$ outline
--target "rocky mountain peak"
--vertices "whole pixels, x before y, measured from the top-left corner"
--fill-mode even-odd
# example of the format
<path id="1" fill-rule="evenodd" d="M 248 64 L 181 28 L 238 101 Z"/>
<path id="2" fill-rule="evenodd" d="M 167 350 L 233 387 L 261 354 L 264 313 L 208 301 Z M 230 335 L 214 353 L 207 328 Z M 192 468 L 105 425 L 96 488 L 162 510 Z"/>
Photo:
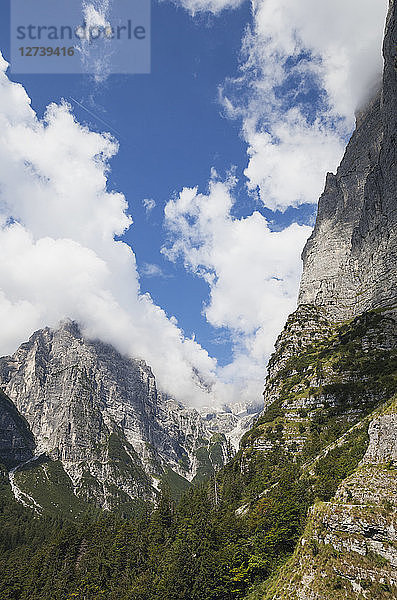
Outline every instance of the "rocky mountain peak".
<path id="1" fill-rule="evenodd" d="M 11 356 L 0 359 L 0 386 L 14 403 L 16 409 L 29 424 L 37 446 L 36 452 L 61 463 L 72 483 L 75 493 L 87 500 L 93 500 L 101 506 L 109 507 L 120 504 L 120 493 L 126 503 L 138 497 L 149 500 L 155 497 L 161 480 L 169 474 L 183 486 L 193 479 L 207 476 L 220 467 L 232 456 L 236 435 L 242 435 L 254 416 L 242 412 L 237 415 L 225 410 L 215 411 L 211 418 L 195 409 L 186 407 L 158 390 L 153 372 L 144 361 L 123 356 L 112 346 L 97 340 L 85 339 L 78 324 L 70 320 L 64 320 L 57 329 L 45 328 L 36 332 Z"/>

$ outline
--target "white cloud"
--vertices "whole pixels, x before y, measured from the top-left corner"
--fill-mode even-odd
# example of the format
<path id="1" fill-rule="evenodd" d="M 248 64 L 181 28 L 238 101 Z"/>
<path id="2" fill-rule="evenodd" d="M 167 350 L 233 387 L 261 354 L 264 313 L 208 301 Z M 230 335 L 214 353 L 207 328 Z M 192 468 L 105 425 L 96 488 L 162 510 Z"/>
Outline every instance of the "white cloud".
<path id="1" fill-rule="evenodd" d="M 245 128 L 246 137 L 249 144 L 248 152 L 249 162 L 245 172 L 250 190 L 260 189 L 260 196 L 264 205 L 272 210 L 284 210 L 289 206 L 296 207 L 303 203 L 316 203 L 323 185 L 326 171 L 335 169 L 340 160 L 344 147 L 344 142 L 341 136 L 317 119 L 309 125 L 298 109 L 293 108 L 287 111 L 280 120 L 274 122 L 270 133 L 258 130 L 256 124 L 252 129 L 247 122 Z"/>
<path id="2" fill-rule="evenodd" d="M 93 0 L 91 1 L 83 0 L 82 4 L 82 8 L 84 19 L 89 34 L 92 28 L 103 28 L 112 27 L 108 20 L 108 16 L 111 5 L 110 0 Z"/>
<path id="3" fill-rule="evenodd" d="M 193 15 L 195 15 L 199 13 L 208 12 L 215 14 L 218 14 L 225 10 L 234 9 L 241 5 L 245 0 L 173 0 L 175 4 L 180 5 L 188 11 Z"/>
<path id="4" fill-rule="evenodd" d="M 177 198 L 169 201 L 165 209 L 165 222 L 170 234 L 170 244 L 162 251 L 172 262 L 181 258 L 187 268 L 207 282 L 210 289 L 210 300 L 204 310 L 207 319 L 215 328 L 226 327 L 231 332 L 234 346 L 234 359 L 232 363 L 218 372 L 223 382 L 233 384 L 236 397 L 245 400 L 259 399 L 262 391 L 266 362 L 272 351 L 274 342 L 288 315 L 295 308 L 297 291 L 301 272 L 300 254 L 311 228 L 294 224 L 279 232 L 272 231 L 266 219 L 258 212 L 241 219 L 234 218 L 231 213 L 234 201 L 232 195 L 233 179 L 226 182 L 217 181 L 214 173 L 207 194 L 200 194 L 196 188 L 184 188 Z"/>
<path id="5" fill-rule="evenodd" d="M 168 278 L 169 276 L 162 270 L 160 266 L 152 263 L 144 263 L 140 269 L 139 270 L 142 276 L 149 277 L 149 278 L 153 277 Z"/>
<path id="6" fill-rule="evenodd" d="M 2 324 L 0 354 L 11 353 L 36 329 L 46 325 L 56 326 L 61 319 L 69 317 L 83 323 L 85 334 L 114 344 L 121 352 L 145 359 L 152 367 L 162 389 L 183 401 L 200 404 L 214 402 L 214 396 L 203 390 L 203 385 L 215 382 L 216 363 L 197 343 L 184 337 L 174 318 L 169 319 L 162 309 L 154 304 L 149 295 L 140 293 L 135 258 L 130 246 L 114 239 L 130 226 L 131 220 L 126 213 L 127 206 L 124 195 L 107 190 L 108 161 L 118 149 L 112 137 L 92 132 L 75 121 L 68 105 L 49 105 L 43 121 L 38 120 L 21 85 L 10 82 L 5 73 L 7 65 L 0 54 L 0 320 Z"/>
<path id="7" fill-rule="evenodd" d="M 230 116 L 242 118 L 243 135 L 248 144 L 249 163 L 245 173 L 251 190 L 258 190 L 264 205 L 272 209 L 284 210 L 289 206 L 316 202 L 323 187 L 325 171 L 335 170 L 343 152 L 346 138 L 353 126 L 355 109 L 368 99 L 373 90 L 382 68 L 381 45 L 387 5 L 387 0 L 336 0 L 332 3 L 316 0 L 255 0 L 253 4 L 253 23 L 243 39 L 243 62 L 239 76 L 228 81 L 221 91 L 221 98 L 226 111 Z"/>
<path id="8" fill-rule="evenodd" d="M 80 53 L 82 63 L 86 72 L 93 73 L 94 79 L 98 82 L 104 82 L 110 74 L 111 70 L 111 63 L 112 49 L 111 38 L 103 37 L 103 44 L 92 43 L 100 31 L 111 32 L 112 27 L 109 18 L 109 13 L 112 4 L 112 0 L 82 0 L 82 15 L 85 26 L 84 35 L 80 39 L 76 47 Z"/>
<path id="9" fill-rule="evenodd" d="M 155 200 L 151 199 L 144 199 L 142 202 L 144 207 L 146 211 L 146 214 L 149 215 L 152 211 L 155 208 L 156 204 Z"/>

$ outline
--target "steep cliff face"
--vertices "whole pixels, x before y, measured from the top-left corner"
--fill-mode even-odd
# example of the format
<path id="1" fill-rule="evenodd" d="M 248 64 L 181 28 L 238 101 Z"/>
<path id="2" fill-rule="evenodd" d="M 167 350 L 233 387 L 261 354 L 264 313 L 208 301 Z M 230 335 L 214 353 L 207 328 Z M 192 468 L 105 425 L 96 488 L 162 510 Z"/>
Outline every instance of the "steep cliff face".
<path id="1" fill-rule="evenodd" d="M 396 417 L 397 365 L 397 322 L 389 311 L 364 313 L 347 323 L 339 324 L 326 320 L 323 309 L 303 305 L 290 317 L 286 329 L 281 336 L 271 363 L 265 393 L 266 408 L 251 430 L 243 437 L 239 457 L 241 471 L 251 479 L 270 462 L 276 475 L 236 511 L 241 516 L 265 512 L 271 504 L 270 496 L 282 483 L 279 476 L 285 465 L 293 464 L 298 490 L 304 490 L 311 506 L 307 515 L 306 527 L 293 556 L 274 578 L 265 582 L 258 595 L 247 596 L 247 600 L 338 600 L 389 599 L 397 596 L 397 477 L 397 421 Z"/>
<path id="2" fill-rule="evenodd" d="M 195 409 L 187 409 L 157 391 L 154 375 L 144 362 L 121 356 L 114 348 L 98 341 L 84 340 L 76 323 L 66 321 L 57 331 L 46 329 L 36 332 L 13 356 L 0 359 L 0 384 L 29 423 L 37 444 L 36 454 L 44 454 L 61 464 L 70 478 L 76 495 L 109 509 L 136 500 L 154 500 L 161 480 L 172 472 L 181 482 L 208 474 L 227 460 L 231 450 L 224 435 L 213 431 Z"/>
<path id="3" fill-rule="evenodd" d="M 336 174 L 328 174 L 324 193 L 320 198 L 315 229 L 303 252 L 304 267 L 298 304 L 312 304 L 323 308 L 330 318 L 338 321 L 350 319 L 369 310 L 388 306 L 397 309 L 396 293 L 397 281 L 397 174 L 396 151 L 397 116 L 397 79 L 396 56 L 397 39 L 395 2 L 390 3 L 384 47 L 385 68 L 381 90 L 357 116 L 357 128 L 351 139 L 342 162 Z"/>

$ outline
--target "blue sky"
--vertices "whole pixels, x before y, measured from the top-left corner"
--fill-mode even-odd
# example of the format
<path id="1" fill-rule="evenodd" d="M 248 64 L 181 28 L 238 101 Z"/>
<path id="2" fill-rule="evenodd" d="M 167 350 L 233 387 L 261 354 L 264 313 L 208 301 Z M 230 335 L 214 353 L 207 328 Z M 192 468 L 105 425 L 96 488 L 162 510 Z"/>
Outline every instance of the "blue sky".
<path id="1" fill-rule="evenodd" d="M 256 361 L 257 392 L 261 387 L 270 348 L 286 314 L 294 305 L 299 277 L 299 255 L 313 219 L 326 171 L 335 169 L 352 126 L 353 106 L 359 101 L 366 82 L 346 91 L 339 82 L 327 84 L 335 62 L 326 63 L 331 45 L 351 43 L 341 26 L 320 43 L 304 23 L 305 10 L 310 13 L 312 2 L 305 0 L 299 15 L 287 0 L 280 3 L 286 25 L 273 32 L 268 5 L 253 13 L 250 3 L 244 1 L 232 9 L 224 8 L 221 1 L 192 16 L 188 0 L 182 6 L 169 2 L 152 2 L 152 67 L 150 75 L 112 75 L 101 83 L 89 76 L 69 75 L 9 75 L 10 79 L 23 84 L 40 119 L 50 102 L 69 101 L 77 120 L 94 132 L 110 131 L 119 141 L 119 151 L 111 160 L 107 188 L 124 193 L 134 223 L 121 239 L 133 248 L 140 274 L 141 292 L 149 292 L 155 304 L 164 309 L 169 317 L 175 316 L 187 339 L 193 337 L 223 367 L 233 363 L 237 355 L 236 371 L 245 368 L 245 359 Z M 268 303 L 257 309 L 251 298 L 262 290 L 252 277 L 243 297 L 237 283 L 256 260 L 255 248 L 242 248 L 241 255 L 247 255 L 249 264 L 236 266 L 234 289 L 230 289 L 229 267 L 224 262 L 225 249 L 217 246 L 217 236 L 224 238 L 237 239 L 249 247 L 251 233 L 261 223 L 269 241 L 268 251 L 257 250 L 270 288 Z M 234 199 L 218 223 L 203 221 L 200 212 L 207 202 L 221 205 L 223 192 Z M 5 59 L 9 60 L 9 2 L 1 3 L 0 49 Z M 183 188 L 197 188 L 202 195 L 192 199 L 189 216 L 177 199 Z M 222 314 L 222 293 L 226 304 L 234 294 L 247 308 L 232 306 Z M 216 170 L 221 187 L 208 191 L 212 168 Z M 290 38 L 301 33 L 301 45 L 290 54 Z M 272 232 L 282 232 L 294 226 L 287 241 L 271 236 Z M 174 217 L 164 222 L 164 208 L 173 201 Z M 276 253 L 284 254 L 284 248 L 270 241 L 293 245 L 281 263 Z M 285 280 L 285 287 L 279 291 L 280 304 L 272 287 L 277 280 Z M 375 40 L 368 33 L 368 47 L 376 47 L 381 37 L 381 26 Z M 174 248 L 172 261 L 160 251 L 164 246 Z M 381 24 L 381 12 L 368 0 L 369 13 L 375 12 Z M 152 199 L 156 205 L 148 213 L 142 201 Z M 147 264 L 159 267 L 158 275 L 148 275 Z M 254 312 L 267 314 L 266 321 L 251 318 Z M 202 247 L 206 249 L 198 263 L 193 256 Z M 346 72 L 357 67 L 352 53 L 352 63 L 345 66 Z M 225 184 L 233 167 L 234 184 Z M 280 66 L 283 74 L 274 76 Z M 245 53 L 240 52 L 245 39 Z M 255 343 L 263 350 L 254 350 Z"/>

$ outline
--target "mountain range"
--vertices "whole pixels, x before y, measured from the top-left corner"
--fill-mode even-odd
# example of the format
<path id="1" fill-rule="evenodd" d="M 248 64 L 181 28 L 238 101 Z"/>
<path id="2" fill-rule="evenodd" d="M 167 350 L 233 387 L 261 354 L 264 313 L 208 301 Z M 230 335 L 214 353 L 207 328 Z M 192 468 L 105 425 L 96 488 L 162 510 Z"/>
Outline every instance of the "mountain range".
<path id="1" fill-rule="evenodd" d="M 157 390 L 155 377 L 144 361 L 122 356 L 111 345 L 84 339 L 76 322 L 66 321 L 56 330 L 45 329 L 37 332 L 11 356 L 0 359 L 0 385 L 4 393 L 4 403 L 12 400 L 19 414 L 14 427 L 15 436 L 9 454 L 3 449 L 3 462 L 14 465 L 20 457 L 27 458 L 14 473 L 14 487 L 18 485 L 25 498 L 35 498 L 34 507 L 40 506 L 40 495 L 44 494 L 47 508 L 49 500 L 45 485 L 41 492 L 37 482 L 62 475 L 62 486 L 55 495 L 64 497 L 66 487 L 72 504 L 92 502 L 99 507 L 110 509 L 120 507 L 134 509 L 135 502 L 155 501 L 162 483 L 166 483 L 176 495 L 193 483 L 212 475 L 231 459 L 235 452 L 232 441 L 237 430 L 247 428 L 255 415 L 239 407 L 212 411 L 187 408 Z M 25 428 L 29 433 L 29 446 L 16 456 L 12 455 L 13 450 L 21 445 L 20 438 L 27 435 Z M 58 498 L 50 498 L 53 508 Z M 7 420 L 4 431 L 10 431 Z"/>
<path id="2" fill-rule="evenodd" d="M 216 411 L 187 408 L 159 391 L 151 368 L 142 361 L 122 356 L 112 346 L 83 338 L 78 324 L 66 320 L 57 330 L 44 329 L 37 332 L 10 357 L 0 358 L 0 460 L 2 464 L 1 511 L 17 536 L 7 533 L 0 539 L 4 553 L 0 570 L 13 572 L 15 584 L 7 577 L 0 586 L 1 598 L 41 599 L 210 600 L 339 600 L 388 599 L 397 598 L 397 164 L 397 2 L 391 0 L 386 24 L 383 79 L 373 97 L 357 112 L 356 127 L 336 174 L 328 174 L 319 205 L 315 228 L 303 251 L 303 270 L 297 310 L 289 317 L 268 366 L 263 409 L 257 416 L 254 408 L 228 406 Z M 27 521 L 37 537 L 26 532 Z M 242 434 L 238 448 L 232 444 Z"/>

